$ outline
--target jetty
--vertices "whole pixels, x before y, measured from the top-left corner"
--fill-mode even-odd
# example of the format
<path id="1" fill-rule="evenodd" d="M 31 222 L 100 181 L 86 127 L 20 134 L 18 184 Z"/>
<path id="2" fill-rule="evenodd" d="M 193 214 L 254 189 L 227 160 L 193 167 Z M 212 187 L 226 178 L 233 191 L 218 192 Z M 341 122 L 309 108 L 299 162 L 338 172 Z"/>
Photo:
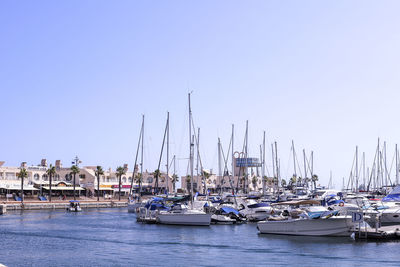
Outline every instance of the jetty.
<path id="1" fill-rule="evenodd" d="M 3 213 L 7 211 L 18 210 L 31 210 L 54 209 L 67 209 L 70 205 L 69 201 L 61 201 L 47 202 L 34 201 L 30 202 L 23 202 L 25 203 L 17 202 L 9 202 L 1 204 Z M 101 202 L 93 201 L 80 201 L 80 205 L 82 209 L 91 208 L 112 208 L 127 207 L 127 201 L 99 201 Z"/>
<path id="2" fill-rule="evenodd" d="M 383 241 L 396 240 L 400 240 L 400 225 L 392 225 L 388 226 L 382 226 L 378 228 L 374 228 L 368 227 L 367 228 L 361 227 L 361 229 L 353 232 L 352 236 L 355 240 L 370 241 Z"/>

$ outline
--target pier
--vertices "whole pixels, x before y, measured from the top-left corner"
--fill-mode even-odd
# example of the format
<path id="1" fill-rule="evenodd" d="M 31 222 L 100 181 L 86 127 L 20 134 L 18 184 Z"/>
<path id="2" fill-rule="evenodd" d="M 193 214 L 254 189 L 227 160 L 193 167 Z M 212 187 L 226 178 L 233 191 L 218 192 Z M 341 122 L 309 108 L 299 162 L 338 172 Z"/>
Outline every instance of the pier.
<path id="1" fill-rule="evenodd" d="M 19 202 L 12 202 L 4 203 L 0 205 L 0 214 L 6 213 L 6 211 L 17 210 L 30 210 L 53 209 L 67 209 L 70 204 L 67 200 L 62 202 L 58 201 L 59 202 L 26 202 L 22 204 Z M 114 208 L 127 207 L 127 201 L 99 201 L 101 202 L 93 201 L 80 201 L 80 205 L 82 209 L 91 208 Z"/>

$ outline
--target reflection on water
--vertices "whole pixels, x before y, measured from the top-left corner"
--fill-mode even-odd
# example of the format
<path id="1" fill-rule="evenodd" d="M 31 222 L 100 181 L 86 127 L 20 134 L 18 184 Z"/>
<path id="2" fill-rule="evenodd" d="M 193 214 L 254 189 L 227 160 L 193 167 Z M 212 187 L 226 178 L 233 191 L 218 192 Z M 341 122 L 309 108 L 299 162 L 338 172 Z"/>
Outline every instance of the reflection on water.
<path id="1" fill-rule="evenodd" d="M 255 224 L 231 225 L 213 225 L 209 227 L 189 227 L 137 224 L 135 215 L 127 213 L 126 207 L 120 209 L 89 209 L 79 213 L 69 213 L 63 210 L 11 212 L 0 217 L 0 245 L 2 249 L 0 256 L 0 263 L 12 266 L 32 265 L 67 266 L 79 265 L 100 266 L 120 265 L 173 266 L 189 266 L 193 265 L 206 266 L 226 265 L 235 266 L 298 265 L 309 266 L 313 265 L 350 266 L 358 265 L 367 266 L 374 266 L 378 265 L 397 266 L 400 243 L 394 242 L 375 243 L 371 242 L 354 242 L 350 238 L 334 237 L 308 237 L 258 234 Z"/>

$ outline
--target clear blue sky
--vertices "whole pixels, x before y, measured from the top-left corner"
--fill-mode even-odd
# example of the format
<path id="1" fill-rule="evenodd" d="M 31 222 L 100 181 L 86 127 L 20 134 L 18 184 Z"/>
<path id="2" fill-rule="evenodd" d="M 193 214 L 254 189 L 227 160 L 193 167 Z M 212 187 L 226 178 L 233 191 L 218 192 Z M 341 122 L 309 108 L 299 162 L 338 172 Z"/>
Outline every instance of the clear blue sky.
<path id="1" fill-rule="evenodd" d="M 241 148 L 246 118 L 250 125 L 250 154 L 257 156 L 263 130 L 267 130 L 267 143 L 277 140 L 281 161 L 282 177 L 293 173 L 289 156 L 292 138 L 300 155 L 302 147 L 315 152 L 315 170 L 325 184 L 332 169 L 336 185 L 340 187 L 343 175 L 348 177 L 356 144 L 367 153 L 367 161 L 371 165 L 378 136 L 388 141 L 388 155 L 392 156 L 394 144 L 400 141 L 399 110 L 400 90 L 400 1 L 134 1 L 0 1 L 0 109 L 1 121 L 0 160 L 5 160 L 9 166 L 25 161 L 30 165 L 39 163 L 42 157 L 52 162 L 60 158 L 67 166 L 75 155 L 79 155 L 85 165 L 101 165 L 114 168 L 126 162 L 132 167 L 142 114 L 146 114 L 145 168 L 152 171 L 156 168 L 167 111 L 171 114 L 171 153 L 180 158 L 187 157 L 187 93 L 193 89 L 193 112 L 196 125 L 201 128 L 201 152 L 205 168 L 217 168 L 217 137 L 221 136 L 225 151 L 229 141 L 231 123 L 235 123 L 237 151 Z M 185 175 L 186 161 L 180 160 L 181 175 Z"/>

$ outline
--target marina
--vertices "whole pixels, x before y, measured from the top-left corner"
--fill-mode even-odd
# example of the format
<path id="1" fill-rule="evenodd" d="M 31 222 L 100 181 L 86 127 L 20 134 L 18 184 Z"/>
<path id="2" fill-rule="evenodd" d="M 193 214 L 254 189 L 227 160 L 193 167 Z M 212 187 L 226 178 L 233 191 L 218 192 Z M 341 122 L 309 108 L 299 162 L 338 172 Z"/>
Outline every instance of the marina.
<path id="1" fill-rule="evenodd" d="M 208 227 L 198 226 L 183 227 L 166 225 L 136 223 L 136 214 L 128 213 L 126 207 L 116 209 L 88 209 L 76 214 L 58 210 L 26 211 L 12 211 L 2 217 L 2 226 L 0 230 L 0 243 L 4 252 L 0 254 L 0 263 L 10 266 L 43 265 L 65 265 L 108 266 L 112 265 L 159 266 L 167 261 L 173 266 L 185 266 L 189 265 L 208 266 L 222 265 L 239 266 L 247 265 L 256 266 L 274 265 L 279 266 L 314 264 L 323 266 L 328 263 L 333 266 L 352 266 L 356 265 L 369 266 L 383 265 L 388 266 L 398 266 L 398 242 L 358 242 L 346 237 L 311 237 L 272 235 L 259 235 L 255 223 L 235 225 L 212 225 Z"/>

